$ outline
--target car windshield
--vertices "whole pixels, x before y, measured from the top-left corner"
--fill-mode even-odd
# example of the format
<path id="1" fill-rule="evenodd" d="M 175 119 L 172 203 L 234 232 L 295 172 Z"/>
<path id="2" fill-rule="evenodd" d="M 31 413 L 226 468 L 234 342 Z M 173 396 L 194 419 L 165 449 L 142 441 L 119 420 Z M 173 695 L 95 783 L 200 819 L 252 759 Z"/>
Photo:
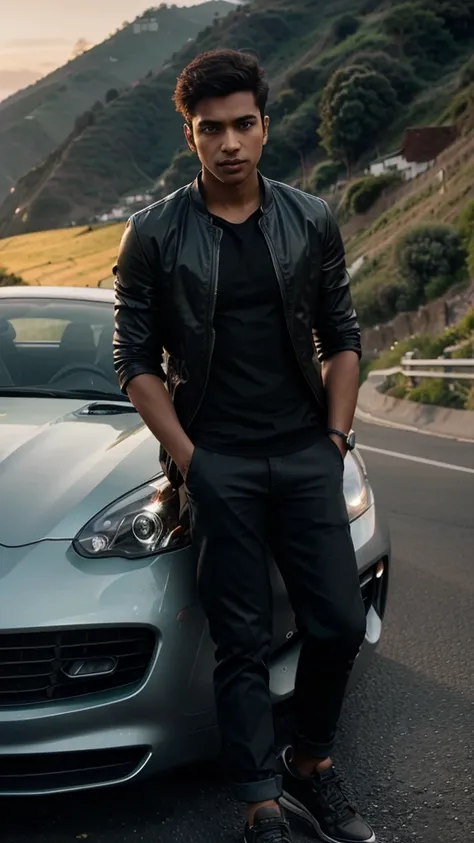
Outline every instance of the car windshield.
<path id="1" fill-rule="evenodd" d="M 119 388 L 113 364 L 112 342 L 113 336 L 113 308 L 112 303 L 55 298 L 35 298 L 0 298 L 0 394 L 36 394 L 71 396 L 81 394 L 83 398 L 102 396 L 116 400 L 125 399 Z"/>

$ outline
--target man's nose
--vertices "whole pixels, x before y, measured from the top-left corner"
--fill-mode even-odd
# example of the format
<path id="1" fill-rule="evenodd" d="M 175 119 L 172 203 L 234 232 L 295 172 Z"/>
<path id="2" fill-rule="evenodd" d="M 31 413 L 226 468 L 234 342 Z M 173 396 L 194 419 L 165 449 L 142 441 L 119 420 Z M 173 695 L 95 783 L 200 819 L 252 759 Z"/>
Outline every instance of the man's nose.
<path id="1" fill-rule="evenodd" d="M 221 148 L 223 153 L 228 154 L 234 153 L 239 150 L 241 145 L 237 133 L 233 130 L 228 130 L 225 135 L 222 142 Z"/>

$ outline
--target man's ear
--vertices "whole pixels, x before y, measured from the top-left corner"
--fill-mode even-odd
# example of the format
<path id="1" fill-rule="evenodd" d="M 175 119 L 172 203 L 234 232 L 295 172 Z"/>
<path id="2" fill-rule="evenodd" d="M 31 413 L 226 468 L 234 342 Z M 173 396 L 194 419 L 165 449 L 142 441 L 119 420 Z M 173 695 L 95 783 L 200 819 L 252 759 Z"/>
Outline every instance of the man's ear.
<path id="1" fill-rule="evenodd" d="M 263 122 L 264 135 L 263 136 L 263 145 L 267 145 L 266 144 L 268 140 L 269 128 L 270 120 L 269 116 L 265 116 Z"/>
<path id="2" fill-rule="evenodd" d="M 190 149 L 193 153 L 197 152 L 195 144 L 192 129 L 188 123 L 184 123 L 184 133 L 186 141 Z"/>

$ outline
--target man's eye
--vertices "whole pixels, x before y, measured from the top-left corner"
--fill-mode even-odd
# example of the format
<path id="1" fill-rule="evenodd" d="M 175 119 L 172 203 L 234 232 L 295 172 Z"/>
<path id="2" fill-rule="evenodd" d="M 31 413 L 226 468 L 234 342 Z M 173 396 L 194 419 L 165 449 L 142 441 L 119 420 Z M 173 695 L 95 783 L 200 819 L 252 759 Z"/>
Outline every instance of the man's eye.
<path id="1" fill-rule="evenodd" d="M 203 127 L 201 130 L 202 133 L 209 134 L 214 133 L 217 131 L 216 127 Z"/>
<path id="2" fill-rule="evenodd" d="M 244 121 L 244 122 L 240 124 L 241 128 L 243 129 L 247 129 L 251 128 L 254 124 L 253 121 Z"/>

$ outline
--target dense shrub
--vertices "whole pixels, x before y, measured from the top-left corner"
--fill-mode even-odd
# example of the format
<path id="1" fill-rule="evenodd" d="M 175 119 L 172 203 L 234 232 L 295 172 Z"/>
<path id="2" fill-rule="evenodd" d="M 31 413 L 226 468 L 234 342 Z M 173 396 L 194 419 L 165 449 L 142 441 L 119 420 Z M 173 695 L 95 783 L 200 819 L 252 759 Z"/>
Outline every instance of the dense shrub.
<path id="1" fill-rule="evenodd" d="M 347 189 L 343 200 L 346 210 L 353 214 L 359 214 L 367 212 L 374 203 L 382 194 L 387 189 L 400 182 L 400 177 L 398 173 L 388 173 L 378 176 L 367 176 L 359 179 L 351 184 Z"/>
<path id="2" fill-rule="evenodd" d="M 23 286 L 27 285 L 25 281 L 19 276 L 13 273 L 9 273 L 4 267 L 0 267 L 0 287 L 13 286 Z"/>
<path id="3" fill-rule="evenodd" d="M 395 314 L 399 308 L 399 301 L 405 293 L 405 284 L 399 277 L 390 277 L 384 278 L 376 275 L 359 281 L 357 275 L 357 281 L 353 289 L 353 299 L 360 323 L 365 326 L 378 324 L 389 321 Z"/>
<path id="4" fill-rule="evenodd" d="M 460 79 L 460 88 L 466 88 L 474 82 L 474 56 L 471 57 L 463 66 L 461 70 Z"/>
<path id="5" fill-rule="evenodd" d="M 351 14 L 347 13 L 342 15 L 334 21 L 332 28 L 332 33 L 335 40 L 338 43 L 356 32 L 359 27 L 359 20 Z"/>
<path id="6" fill-rule="evenodd" d="M 315 193 L 326 189 L 336 182 L 338 177 L 341 173 L 341 168 L 340 164 L 331 160 L 325 160 L 316 165 L 310 173 L 308 186 L 311 192 Z"/>
<path id="7" fill-rule="evenodd" d="M 439 378 L 422 380 L 419 385 L 412 388 L 409 392 L 409 399 L 416 402 L 424 404 L 463 409 L 465 405 L 465 397 L 462 390 L 458 391 L 455 387 L 451 389 L 449 384 L 446 380 Z"/>
<path id="8" fill-rule="evenodd" d="M 467 264 L 469 278 L 474 281 L 474 236 L 470 242 L 468 247 Z"/>
<path id="9" fill-rule="evenodd" d="M 474 237 L 474 198 L 466 204 L 459 216 L 457 222 L 457 226 L 460 232 L 462 238 L 465 244 L 468 245 Z"/>
<path id="10" fill-rule="evenodd" d="M 411 309 L 423 303 L 428 299 L 435 296 L 466 276 L 466 266 L 467 252 L 460 234 L 454 227 L 446 225 L 420 225 L 399 238 L 395 250 L 396 265 L 401 276 L 407 283 L 406 299 L 403 303 L 403 309 Z"/>

